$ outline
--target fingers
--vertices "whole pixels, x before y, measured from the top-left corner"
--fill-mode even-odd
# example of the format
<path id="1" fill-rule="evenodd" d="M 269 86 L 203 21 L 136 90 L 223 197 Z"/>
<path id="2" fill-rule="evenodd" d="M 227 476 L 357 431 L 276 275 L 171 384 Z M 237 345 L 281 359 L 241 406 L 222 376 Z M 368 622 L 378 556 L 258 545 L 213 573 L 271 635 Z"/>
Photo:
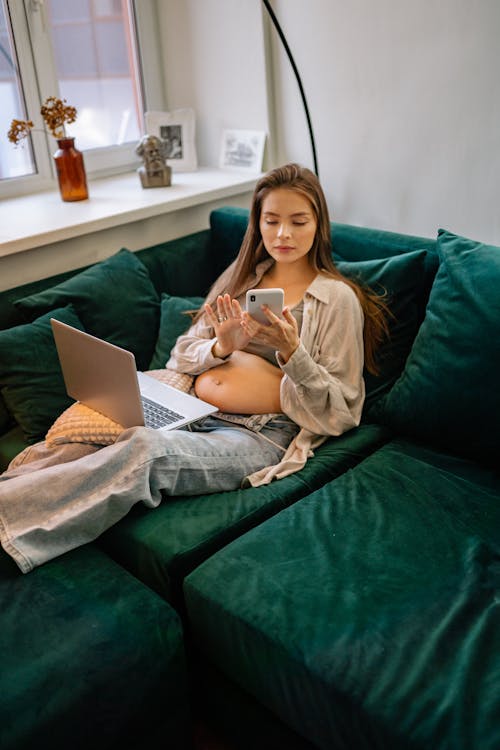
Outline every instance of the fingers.
<path id="1" fill-rule="evenodd" d="M 231 298 L 229 294 L 218 295 L 215 305 L 215 310 L 212 309 L 210 305 L 204 304 L 204 310 L 212 326 L 216 327 L 229 320 L 238 320 L 241 318 L 242 310 L 240 305 L 237 300 Z"/>
<path id="2" fill-rule="evenodd" d="M 281 317 L 272 312 L 272 311 L 268 306 L 264 305 L 263 308 L 264 313 L 272 325 L 281 329 L 285 329 L 287 326 L 291 326 L 294 332 L 298 332 L 298 323 L 288 307 L 283 308 Z"/>
<path id="3" fill-rule="evenodd" d="M 292 327 L 297 335 L 298 333 L 298 324 L 296 319 L 288 307 L 285 307 L 283 311 L 283 316 L 287 323 L 292 326 Z"/>
<path id="4" fill-rule="evenodd" d="M 216 301 L 216 305 L 217 317 L 219 323 L 224 322 L 227 318 L 224 303 L 224 296 L 218 296 Z"/>
<path id="5" fill-rule="evenodd" d="M 214 327 L 218 324 L 218 320 L 217 316 L 212 309 L 212 307 L 208 304 L 204 304 L 203 308 L 206 315 L 211 325 Z"/>
<path id="6" fill-rule="evenodd" d="M 241 325 L 246 333 L 250 338 L 254 338 L 258 334 L 261 329 L 267 327 L 260 324 L 246 311 L 242 311 L 241 318 Z"/>
<path id="7" fill-rule="evenodd" d="M 276 323 L 281 321 L 282 319 L 278 316 L 270 309 L 268 305 L 262 305 L 262 310 L 269 321 L 272 324 Z"/>
<path id="8" fill-rule="evenodd" d="M 241 316 L 241 308 L 237 300 L 231 298 L 229 294 L 221 295 L 217 298 L 217 312 L 219 319 L 222 318 L 226 320 L 233 319 L 239 319 Z"/>

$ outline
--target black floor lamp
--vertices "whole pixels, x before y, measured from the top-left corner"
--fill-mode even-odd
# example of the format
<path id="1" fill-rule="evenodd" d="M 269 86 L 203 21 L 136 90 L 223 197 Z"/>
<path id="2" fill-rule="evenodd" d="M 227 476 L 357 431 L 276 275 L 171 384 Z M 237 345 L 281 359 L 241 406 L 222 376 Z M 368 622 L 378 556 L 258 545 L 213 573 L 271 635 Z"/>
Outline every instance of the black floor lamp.
<path id="1" fill-rule="evenodd" d="M 281 40 L 293 70 L 298 84 L 307 121 L 312 151 L 315 175 L 319 176 L 315 142 L 312 124 L 306 98 L 304 89 L 299 72 L 288 44 L 282 29 L 274 12 L 268 0 L 263 0 L 264 5 Z"/>

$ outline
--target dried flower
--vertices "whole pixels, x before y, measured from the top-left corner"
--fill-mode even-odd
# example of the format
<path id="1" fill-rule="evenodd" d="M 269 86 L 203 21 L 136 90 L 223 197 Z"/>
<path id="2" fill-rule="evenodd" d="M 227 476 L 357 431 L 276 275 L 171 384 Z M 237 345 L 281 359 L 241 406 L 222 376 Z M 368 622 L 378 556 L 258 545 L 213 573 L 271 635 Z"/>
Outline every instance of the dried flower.
<path id="1" fill-rule="evenodd" d="M 41 108 L 40 112 L 53 137 L 58 138 L 64 137 L 65 133 L 64 123 L 70 124 L 75 122 L 77 114 L 76 108 L 66 104 L 66 99 L 61 100 L 55 97 L 49 97 Z"/>
<path id="2" fill-rule="evenodd" d="M 15 119 L 12 119 L 11 126 L 8 132 L 8 140 L 17 145 L 20 141 L 26 137 L 34 126 L 33 122 L 31 120 L 27 121 L 23 121 Z"/>
<path id="3" fill-rule="evenodd" d="M 52 96 L 47 98 L 41 108 L 40 113 L 51 135 L 57 139 L 65 137 L 65 124 L 70 124 L 76 121 L 77 113 L 76 108 L 67 104 L 66 99 L 60 99 Z M 22 139 L 27 137 L 34 126 L 31 120 L 25 121 L 14 119 L 8 132 L 8 139 L 17 146 Z"/>

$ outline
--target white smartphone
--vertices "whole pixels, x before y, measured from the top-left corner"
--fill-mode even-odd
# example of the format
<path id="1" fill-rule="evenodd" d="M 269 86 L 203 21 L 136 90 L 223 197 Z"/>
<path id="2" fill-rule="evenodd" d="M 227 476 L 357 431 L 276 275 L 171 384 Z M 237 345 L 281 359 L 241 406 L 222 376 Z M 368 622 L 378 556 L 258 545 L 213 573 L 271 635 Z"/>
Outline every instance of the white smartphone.
<path id="1" fill-rule="evenodd" d="M 262 289 L 252 289 L 247 291 L 246 296 L 246 309 L 251 316 L 260 323 L 266 325 L 270 325 L 269 321 L 261 307 L 263 305 L 267 305 L 274 314 L 281 316 L 284 305 L 284 291 L 280 288 L 264 288 Z"/>

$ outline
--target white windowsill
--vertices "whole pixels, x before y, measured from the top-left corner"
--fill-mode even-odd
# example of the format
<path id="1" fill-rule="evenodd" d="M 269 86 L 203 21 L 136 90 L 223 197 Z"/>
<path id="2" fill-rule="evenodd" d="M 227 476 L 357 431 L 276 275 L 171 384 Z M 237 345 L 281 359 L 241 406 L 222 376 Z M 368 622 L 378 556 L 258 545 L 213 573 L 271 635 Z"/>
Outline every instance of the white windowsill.
<path id="1" fill-rule="evenodd" d="M 143 189 L 138 174 L 134 172 L 89 182 L 89 200 L 71 203 L 63 202 L 58 191 L 49 191 L 0 201 L 0 257 L 6 256 L 75 237 L 164 214 L 197 205 L 252 191 L 258 176 L 224 171 L 201 167 L 198 171 L 190 173 L 173 173 L 171 187 Z"/>

